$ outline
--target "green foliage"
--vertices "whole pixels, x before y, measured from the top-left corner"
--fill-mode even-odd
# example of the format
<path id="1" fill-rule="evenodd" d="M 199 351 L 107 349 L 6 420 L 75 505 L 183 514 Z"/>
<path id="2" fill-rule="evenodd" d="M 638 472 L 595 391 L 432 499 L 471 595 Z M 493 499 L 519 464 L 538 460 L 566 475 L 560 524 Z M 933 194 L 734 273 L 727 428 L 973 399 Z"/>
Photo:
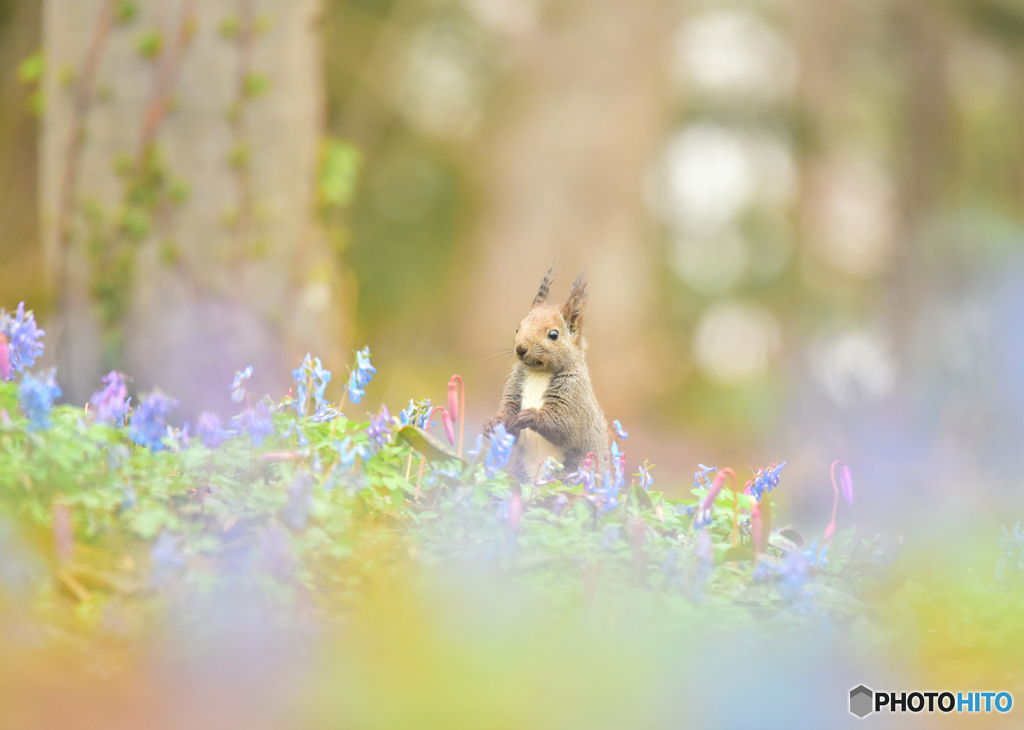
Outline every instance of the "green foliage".
<path id="1" fill-rule="evenodd" d="M 350 204 L 354 196 L 359 173 L 362 163 L 362 155 L 357 147 L 341 140 L 328 139 L 322 147 L 318 192 L 322 207 L 345 206 Z"/>
<path id="2" fill-rule="evenodd" d="M 249 72 L 245 77 L 243 84 L 244 91 L 247 96 L 251 98 L 257 98 L 263 96 L 269 91 L 270 85 L 270 80 L 268 76 L 264 74 L 255 72 Z"/>
<path id="3" fill-rule="evenodd" d="M 163 49 L 164 39 L 160 31 L 154 28 L 146 30 L 139 35 L 136 40 L 136 50 L 144 57 L 148 59 L 153 59 L 157 57 Z"/>
<path id="4" fill-rule="evenodd" d="M 41 81 L 45 67 L 45 58 L 42 51 L 38 50 L 20 63 L 17 70 L 18 79 L 24 83 L 37 83 Z"/>
<path id="5" fill-rule="evenodd" d="M 134 0 L 118 0 L 115 9 L 115 16 L 118 22 L 125 24 L 132 22 L 138 16 L 138 3 Z"/>

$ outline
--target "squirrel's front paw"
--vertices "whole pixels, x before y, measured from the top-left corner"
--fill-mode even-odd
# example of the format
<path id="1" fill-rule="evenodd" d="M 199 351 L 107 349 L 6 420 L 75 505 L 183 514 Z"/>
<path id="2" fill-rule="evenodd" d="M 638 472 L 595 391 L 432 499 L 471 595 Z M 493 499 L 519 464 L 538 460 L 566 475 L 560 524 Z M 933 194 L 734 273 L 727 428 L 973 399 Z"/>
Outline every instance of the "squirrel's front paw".
<path id="1" fill-rule="evenodd" d="M 534 408 L 528 408 L 520 411 L 509 427 L 510 431 L 516 433 L 525 428 L 534 428 L 539 420 L 539 411 Z"/>
<path id="2" fill-rule="evenodd" d="M 495 416 L 488 420 L 484 425 L 483 429 L 485 434 L 490 435 L 498 424 L 507 425 L 505 419 L 500 416 Z"/>

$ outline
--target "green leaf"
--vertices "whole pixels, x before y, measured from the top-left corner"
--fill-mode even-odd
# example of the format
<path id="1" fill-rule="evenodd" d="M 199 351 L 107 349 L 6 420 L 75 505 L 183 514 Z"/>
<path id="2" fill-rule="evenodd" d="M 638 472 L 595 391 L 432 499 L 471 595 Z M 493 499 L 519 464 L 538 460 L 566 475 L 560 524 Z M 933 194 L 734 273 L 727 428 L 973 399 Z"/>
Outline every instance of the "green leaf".
<path id="1" fill-rule="evenodd" d="M 465 462 L 447 448 L 444 444 L 421 428 L 413 425 L 409 425 L 400 429 L 397 433 L 398 437 L 404 440 L 413 448 L 432 462 L 442 462 L 453 460 L 459 462 L 460 468 L 465 466 Z"/>

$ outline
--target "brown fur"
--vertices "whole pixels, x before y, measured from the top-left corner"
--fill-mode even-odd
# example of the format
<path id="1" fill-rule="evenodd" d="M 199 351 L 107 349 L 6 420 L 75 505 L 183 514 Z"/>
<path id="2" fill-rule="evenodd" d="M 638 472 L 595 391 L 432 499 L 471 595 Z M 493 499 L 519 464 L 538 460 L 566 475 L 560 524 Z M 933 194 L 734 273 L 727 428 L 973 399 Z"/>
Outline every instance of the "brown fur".
<path id="1" fill-rule="evenodd" d="M 566 302 L 561 305 L 546 305 L 551 273 L 550 268 L 535 298 L 532 308 L 521 322 L 516 334 L 515 353 L 518 359 L 506 383 L 498 412 L 484 427 L 488 434 L 499 422 L 517 437 L 509 467 L 510 472 L 522 482 L 536 479 L 538 449 L 548 449 L 559 452 L 564 467 L 561 476 L 576 470 L 580 461 L 590 452 L 596 453 L 601 472 L 608 467 L 608 447 L 607 422 L 593 391 L 584 355 L 586 344 L 582 331 L 586 298 L 586 285 L 581 274 L 574 283 Z M 540 407 L 523 407 L 523 400 L 546 383 Z M 548 336 L 557 330 L 557 340 Z"/>

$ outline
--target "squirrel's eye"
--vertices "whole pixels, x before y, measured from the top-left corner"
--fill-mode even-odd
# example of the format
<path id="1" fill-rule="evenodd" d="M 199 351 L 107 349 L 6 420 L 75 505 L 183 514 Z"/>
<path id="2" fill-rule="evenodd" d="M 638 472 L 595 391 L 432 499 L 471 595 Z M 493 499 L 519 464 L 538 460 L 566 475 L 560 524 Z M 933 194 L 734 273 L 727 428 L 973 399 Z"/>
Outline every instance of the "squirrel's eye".
<path id="1" fill-rule="evenodd" d="M 559 334 L 558 330 L 551 330 L 548 334 L 549 340 L 550 338 L 553 342 L 557 340 L 559 336 Z"/>

